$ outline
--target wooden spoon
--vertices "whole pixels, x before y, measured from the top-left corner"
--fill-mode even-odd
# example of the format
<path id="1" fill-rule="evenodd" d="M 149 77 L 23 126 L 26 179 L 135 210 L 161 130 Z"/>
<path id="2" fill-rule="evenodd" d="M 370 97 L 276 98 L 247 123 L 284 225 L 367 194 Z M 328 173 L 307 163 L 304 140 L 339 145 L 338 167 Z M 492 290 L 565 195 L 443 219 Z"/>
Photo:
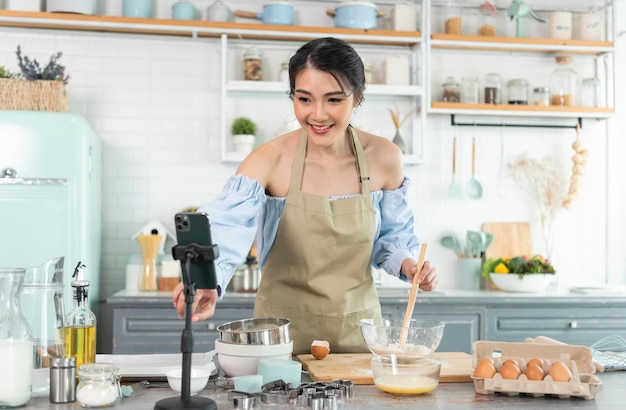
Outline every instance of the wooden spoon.
<path id="1" fill-rule="evenodd" d="M 413 312 L 416 299 L 417 293 L 420 283 L 418 279 L 420 273 L 423 267 L 427 245 L 428 244 L 422 243 L 420 249 L 420 253 L 418 259 L 417 265 L 417 270 L 413 280 L 409 298 L 403 321 L 402 326 L 399 342 L 400 346 L 404 346 L 408 335 L 408 330 Z"/>

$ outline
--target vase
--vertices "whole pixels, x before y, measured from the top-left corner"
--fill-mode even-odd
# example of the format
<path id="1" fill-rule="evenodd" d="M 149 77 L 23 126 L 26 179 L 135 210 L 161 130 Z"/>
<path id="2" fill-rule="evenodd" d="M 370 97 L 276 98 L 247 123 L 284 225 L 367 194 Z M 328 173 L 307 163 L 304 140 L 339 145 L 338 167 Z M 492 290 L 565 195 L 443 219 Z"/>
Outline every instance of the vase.
<path id="1" fill-rule="evenodd" d="M 254 135 L 248 134 L 239 134 L 233 136 L 233 143 L 235 150 L 235 152 L 247 155 L 254 149 L 254 145 L 256 138 Z"/>
<path id="2" fill-rule="evenodd" d="M 406 150 L 406 145 L 398 129 L 396 132 L 392 142 L 398 146 L 403 154 L 405 154 Z"/>

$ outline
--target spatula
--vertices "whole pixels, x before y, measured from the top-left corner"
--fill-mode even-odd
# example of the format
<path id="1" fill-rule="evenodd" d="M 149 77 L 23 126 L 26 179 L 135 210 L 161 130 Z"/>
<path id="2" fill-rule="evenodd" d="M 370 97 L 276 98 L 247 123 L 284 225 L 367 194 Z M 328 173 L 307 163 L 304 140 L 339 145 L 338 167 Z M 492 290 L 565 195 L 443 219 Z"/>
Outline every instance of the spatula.
<path id="1" fill-rule="evenodd" d="M 404 347 L 408 334 L 408 330 L 413 312 L 416 299 L 417 293 L 420 283 L 418 279 L 421 271 L 423 267 L 426 249 L 428 245 L 422 242 L 420 249 L 420 253 L 418 259 L 417 265 L 417 269 L 413 279 L 408 302 L 403 321 L 402 326 L 401 332 L 399 340 L 399 345 Z"/>

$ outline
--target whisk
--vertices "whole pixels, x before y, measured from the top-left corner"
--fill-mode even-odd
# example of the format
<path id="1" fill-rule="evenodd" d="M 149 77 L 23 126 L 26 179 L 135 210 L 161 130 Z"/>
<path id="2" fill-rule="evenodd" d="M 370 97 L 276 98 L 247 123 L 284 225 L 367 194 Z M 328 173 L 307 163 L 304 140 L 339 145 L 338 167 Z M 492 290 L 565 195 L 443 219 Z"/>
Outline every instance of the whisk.
<path id="1" fill-rule="evenodd" d="M 620 336 L 615 335 L 603 338 L 594 343 L 590 346 L 594 360 L 603 366 L 605 371 L 611 371 L 626 370 L 626 339 Z"/>

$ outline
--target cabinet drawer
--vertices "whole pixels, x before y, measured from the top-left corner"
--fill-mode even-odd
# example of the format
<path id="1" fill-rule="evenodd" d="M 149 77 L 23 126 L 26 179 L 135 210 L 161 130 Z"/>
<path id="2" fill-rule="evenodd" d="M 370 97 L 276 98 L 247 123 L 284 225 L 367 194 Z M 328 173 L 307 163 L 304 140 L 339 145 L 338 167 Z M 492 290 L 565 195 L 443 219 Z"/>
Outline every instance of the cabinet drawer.
<path id="1" fill-rule="evenodd" d="M 522 307 L 513 309 L 490 309 L 489 312 L 487 336 L 489 340 L 500 341 L 522 341 L 526 338 L 533 338 L 540 335 L 550 337 L 571 344 L 589 345 L 604 337 L 615 335 L 626 337 L 626 322 L 624 318 L 626 314 L 626 308 L 594 308 L 590 307 L 580 308 L 533 308 Z"/>
<path id="2" fill-rule="evenodd" d="M 113 354 L 180 353 L 181 334 L 184 327 L 184 320 L 178 318 L 175 311 L 171 308 L 118 308 L 113 311 Z M 199 352 L 214 350 L 214 343 L 218 336 L 217 327 L 226 322 L 243 318 L 252 317 L 252 309 L 222 309 L 216 312 L 215 316 L 201 322 L 191 324 L 194 331 L 194 351 Z"/>

